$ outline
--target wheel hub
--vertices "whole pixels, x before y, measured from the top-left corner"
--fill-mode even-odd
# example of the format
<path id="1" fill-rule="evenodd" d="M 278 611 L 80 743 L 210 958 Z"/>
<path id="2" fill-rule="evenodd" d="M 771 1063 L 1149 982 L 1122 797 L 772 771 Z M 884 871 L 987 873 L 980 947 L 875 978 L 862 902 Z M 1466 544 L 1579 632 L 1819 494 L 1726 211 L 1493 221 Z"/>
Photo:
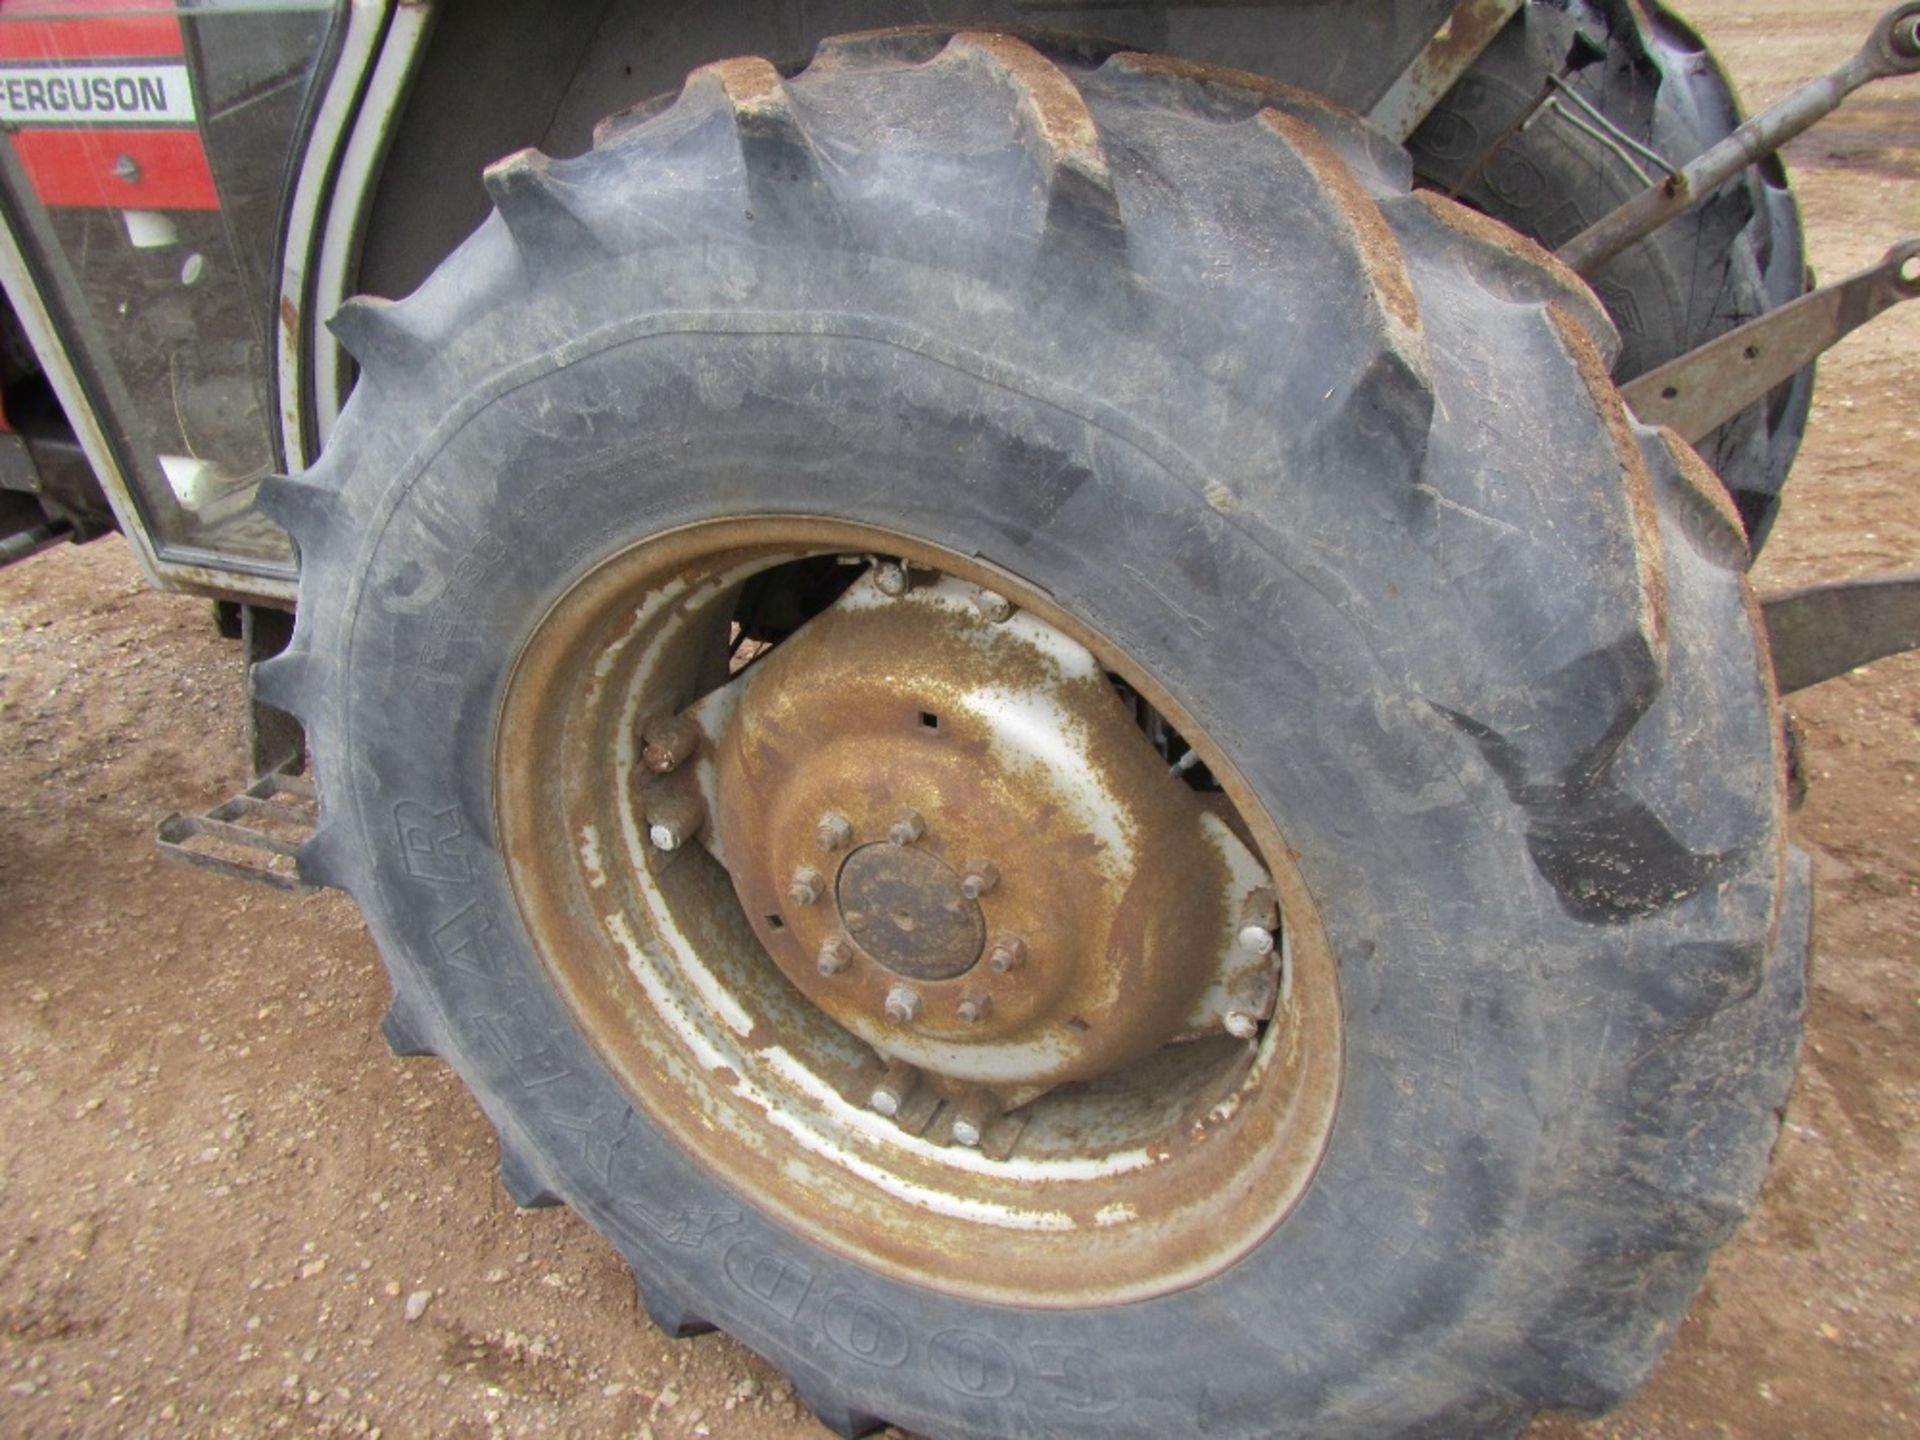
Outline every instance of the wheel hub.
<path id="1" fill-rule="evenodd" d="M 958 1086 L 984 1086 L 1009 1108 L 1064 1082 L 1099 1075 L 1182 1034 L 1236 938 L 1236 896 L 1264 880 L 1238 841 L 1153 749 L 1092 653 L 1031 615 L 982 605 L 971 587 L 940 578 L 891 594 L 870 575 L 742 675 L 716 752 L 717 837 L 748 917 L 770 955 L 802 994 L 875 1049 Z"/>

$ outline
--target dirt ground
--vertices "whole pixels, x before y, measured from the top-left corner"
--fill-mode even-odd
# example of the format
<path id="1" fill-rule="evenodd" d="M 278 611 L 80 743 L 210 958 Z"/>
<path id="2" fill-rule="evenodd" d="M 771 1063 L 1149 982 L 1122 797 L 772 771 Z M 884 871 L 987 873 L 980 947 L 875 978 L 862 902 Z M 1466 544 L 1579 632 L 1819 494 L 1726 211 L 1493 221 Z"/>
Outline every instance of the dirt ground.
<path id="1" fill-rule="evenodd" d="M 205 604 L 148 593 L 118 541 L 49 554 L 0 574 L 0 1434 L 13 1435 L 487 1435 L 824 1437 L 777 1374 L 723 1335 L 669 1343 L 647 1326 L 622 1265 L 566 1210 L 516 1211 L 496 1184 L 494 1138 L 461 1088 L 435 1060 L 395 1061 L 376 1033 L 388 986 L 355 910 L 340 896 L 284 897 L 164 863 L 150 837 L 166 809 L 207 807 L 230 793 L 241 765 L 239 659 L 214 633 Z M 1718 1259 L 1673 1349 L 1637 1400 L 1603 1421 L 1542 1420 L 1535 1436 L 1884 1436 L 1920 1434 L 1920 1124 L 1920 656 L 1875 664 L 1795 700 L 1814 786 L 1796 829 L 1815 859 L 1821 903 L 1804 1063 L 1768 1185 L 1754 1218 Z M 1830 355 L 1786 515 L 1757 574 L 1763 589 L 1917 563 L 1920 547 L 1920 303 Z M 1920 81 L 1874 91 L 1789 150 L 1818 270 L 1839 276 L 1920 228 Z M 1714 3 L 1697 16 L 1755 105 L 1850 52 L 1876 8 L 1858 3 Z"/>

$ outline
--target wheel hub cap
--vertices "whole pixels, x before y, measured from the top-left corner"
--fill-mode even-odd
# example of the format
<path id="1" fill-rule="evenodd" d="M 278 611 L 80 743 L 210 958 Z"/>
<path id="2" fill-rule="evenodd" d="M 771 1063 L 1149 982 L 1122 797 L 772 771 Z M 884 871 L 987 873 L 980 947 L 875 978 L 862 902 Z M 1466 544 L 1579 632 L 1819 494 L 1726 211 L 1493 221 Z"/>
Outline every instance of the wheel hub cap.
<path id="1" fill-rule="evenodd" d="M 980 903 L 963 892 L 961 876 L 930 850 L 884 843 L 864 845 L 850 855 L 839 870 L 835 903 L 841 924 L 863 955 L 903 978 L 931 981 L 949 980 L 965 974 L 983 958 L 986 930 Z"/>
<path id="2" fill-rule="evenodd" d="M 717 751 L 718 837 L 747 914 L 772 958 L 802 994 L 876 1049 L 957 1084 L 987 1087 L 1011 1107 L 1065 1081 L 1096 1076 L 1183 1033 L 1234 942 L 1236 898 L 1265 879 L 1243 846 L 1154 750 L 1093 655 L 1069 638 L 1024 612 L 996 622 L 981 614 L 967 585 L 938 579 L 890 597 L 868 577 L 742 675 Z"/>

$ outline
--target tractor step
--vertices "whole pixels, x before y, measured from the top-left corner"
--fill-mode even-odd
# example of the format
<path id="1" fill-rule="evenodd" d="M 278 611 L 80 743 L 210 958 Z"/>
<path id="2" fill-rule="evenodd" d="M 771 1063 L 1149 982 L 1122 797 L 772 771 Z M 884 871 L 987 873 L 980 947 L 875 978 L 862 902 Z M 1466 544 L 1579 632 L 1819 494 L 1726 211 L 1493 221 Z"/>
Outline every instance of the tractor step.
<path id="1" fill-rule="evenodd" d="M 302 844 L 312 835 L 317 821 L 317 794 L 310 779 L 279 773 L 263 775 L 242 792 L 203 815 L 171 814 L 159 824 L 155 837 L 163 853 L 176 860 L 244 880 L 298 893 L 316 888 L 300 880 L 295 859 Z"/>

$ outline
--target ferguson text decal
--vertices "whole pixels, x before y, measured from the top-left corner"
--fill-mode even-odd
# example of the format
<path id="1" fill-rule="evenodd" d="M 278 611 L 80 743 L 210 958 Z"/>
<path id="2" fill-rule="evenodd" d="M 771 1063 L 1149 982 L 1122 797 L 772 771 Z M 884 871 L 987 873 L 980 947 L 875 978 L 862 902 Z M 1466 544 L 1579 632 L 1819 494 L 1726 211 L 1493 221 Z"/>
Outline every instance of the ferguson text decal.
<path id="1" fill-rule="evenodd" d="M 192 123 L 196 117 L 185 66 L 179 64 L 126 66 L 0 66 L 0 122 L 15 125 L 44 124 L 84 125 Z"/>

